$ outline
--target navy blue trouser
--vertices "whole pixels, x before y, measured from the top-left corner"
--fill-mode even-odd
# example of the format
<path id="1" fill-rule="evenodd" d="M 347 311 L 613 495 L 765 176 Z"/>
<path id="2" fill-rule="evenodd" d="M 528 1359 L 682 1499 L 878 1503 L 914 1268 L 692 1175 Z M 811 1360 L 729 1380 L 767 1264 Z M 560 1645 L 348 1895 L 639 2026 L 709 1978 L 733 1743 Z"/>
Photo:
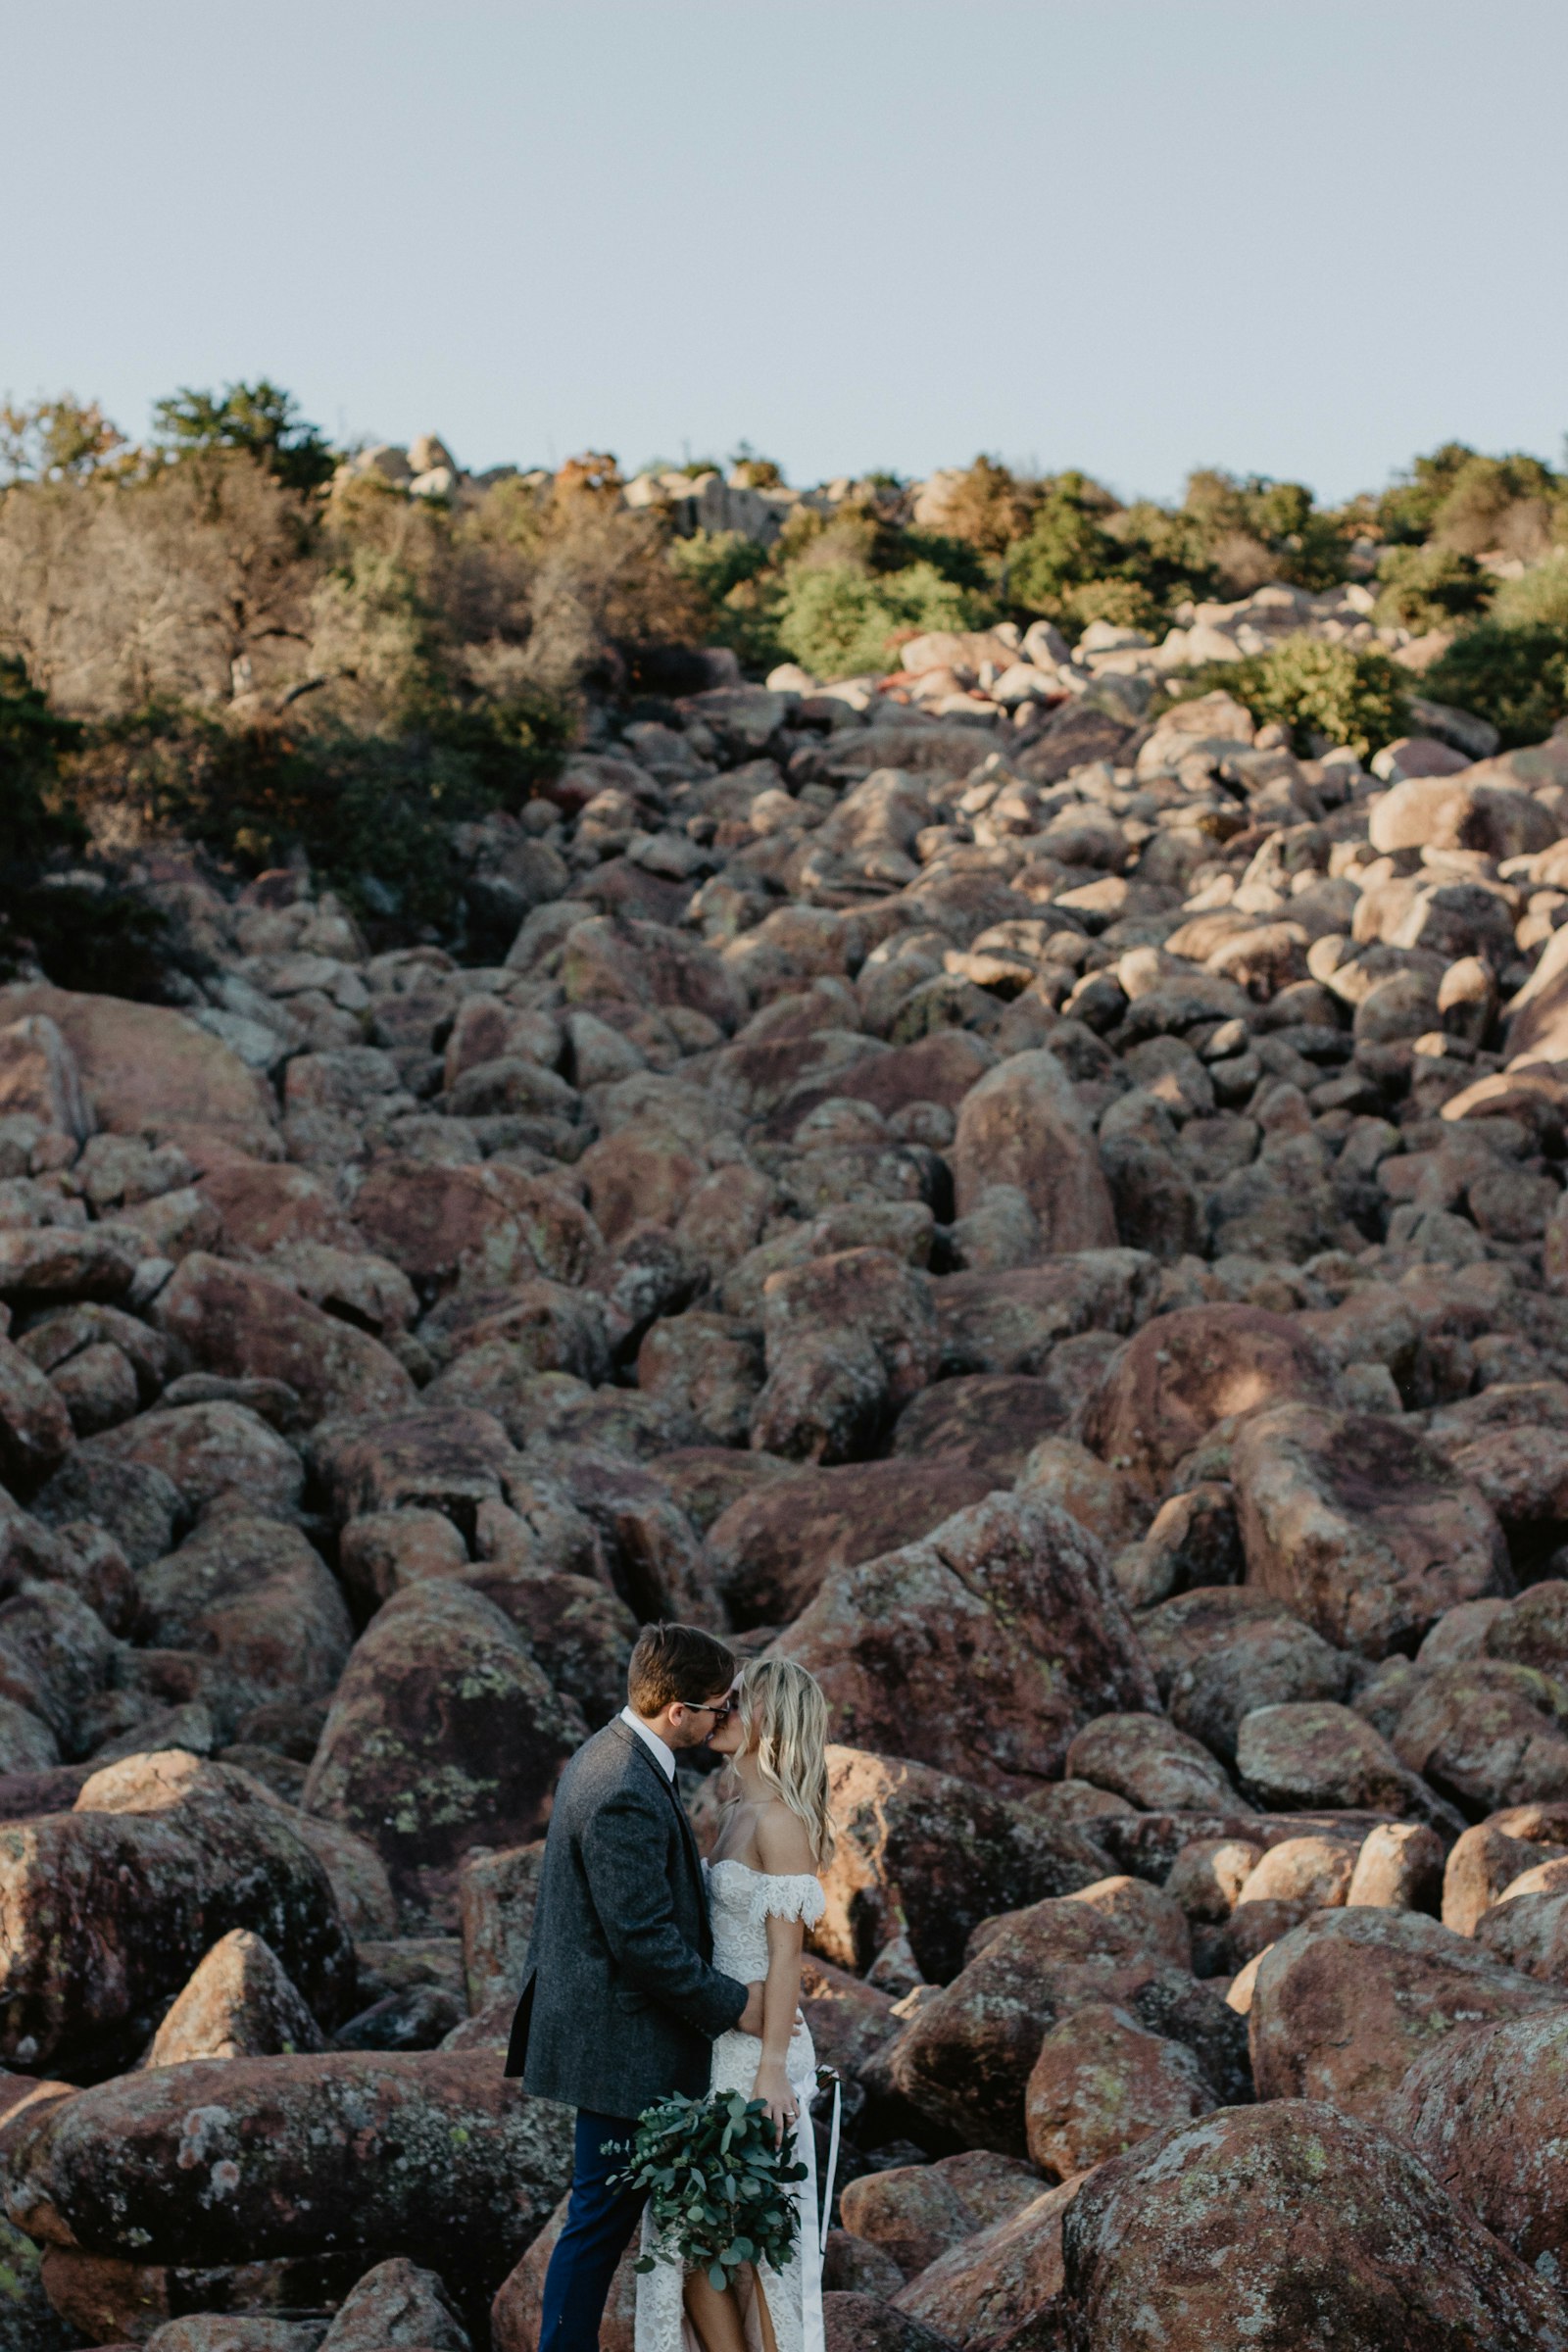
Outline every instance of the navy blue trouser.
<path id="1" fill-rule="evenodd" d="M 543 2291 L 538 2352 L 598 2352 L 601 2321 L 614 2272 L 641 2215 L 645 2194 L 611 2188 L 610 2178 L 627 2167 L 637 2121 L 579 2110 L 576 2121 L 573 2176 L 566 2219 L 550 2260 Z"/>

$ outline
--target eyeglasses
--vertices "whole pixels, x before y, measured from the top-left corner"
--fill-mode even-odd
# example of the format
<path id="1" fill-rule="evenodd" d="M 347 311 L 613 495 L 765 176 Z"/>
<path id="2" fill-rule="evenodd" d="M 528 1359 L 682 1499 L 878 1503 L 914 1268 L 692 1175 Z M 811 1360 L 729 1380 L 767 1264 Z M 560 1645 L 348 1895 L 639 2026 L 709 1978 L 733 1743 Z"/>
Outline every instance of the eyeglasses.
<path id="1" fill-rule="evenodd" d="M 724 1701 L 715 1703 L 708 1702 L 680 1702 L 692 1713 L 711 1713 L 717 1722 L 722 1722 L 734 1711 L 736 1702 L 727 1696 Z"/>

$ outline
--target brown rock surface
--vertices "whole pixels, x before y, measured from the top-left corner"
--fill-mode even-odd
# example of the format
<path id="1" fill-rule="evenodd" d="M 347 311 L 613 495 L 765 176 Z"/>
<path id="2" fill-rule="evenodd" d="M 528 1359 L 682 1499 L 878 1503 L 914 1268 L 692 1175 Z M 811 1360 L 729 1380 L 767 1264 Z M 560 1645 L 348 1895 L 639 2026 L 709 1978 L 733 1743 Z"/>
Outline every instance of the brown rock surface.
<path id="1" fill-rule="evenodd" d="M 394 1410 L 412 1398 L 412 1383 L 401 1365 L 376 1340 L 331 1316 L 266 1275 L 197 1252 L 185 1257 L 158 1300 L 159 1325 L 199 1368 L 235 1378 L 261 1378 L 285 1382 L 300 1396 L 312 1420 L 333 1414 Z"/>
<path id="2" fill-rule="evenodd" d="M 1126 2150 L 1170 2124 L 1207 2112 L 1217 2102 L 1194 2054 L 1180 2044 L 1145 2029 L 1126 2011 L 1110 2003 L 1090 2002 L 1056 2024 L 1045 2034 L 1026 2088 L 1026 2135 L 1030 2156 L 1048 2178 L 1065 2180 Z"/>
<path id="3" fill-rule="evenodd" d="M 1564 2135 L 1560 2119 L 1568 2077 L 1568 2005 L 1536 2015 L 1487 2023 L 1437 2047 L 1410 2069 L 1392 2111 L 1391 2126 L 1435 2176 L 1544 2278 L 1554 2282 L 1560 2278 L 1568 2239 L 1565 2228 Z"/>
<path id="4" fill-rule="evenodd" d="M 813 1947 L 843 1967 L 864 1971 L 887 1944 L 905 1938 L 924 1976 L 939 1983 L 955 1975 L 962 1963 L 967 1936 L 984 1919 L 1094 1883 L 1103 1875 L 1103 1859 L 1091 1841 L 961 1778 L 916 1763 L 837 1745 L 829 1749 L 829 1793 L 840 1839 L 832 1862 L 822 1875 L 827 1908 L 812 1935 Z"/>
<path id="5" fill-rule="evenodd" d="M 1156 1707 L 1154 1685 L 1098 1547 L 1067 1515 L 1052 1506 L 998 1495 L 947 1521 L 922 1542 L 827 1577 L 816 1598 L 776 1645 L 818 1675 L 844 1740 L 897 1755 L 917 1742 L 922 1760 L 1013 1795 L 1059 1774 L 1073 1733 L 1099 1712 Z M 956 1712 L 950 1701 L 960 1681 L 969 1702 Z"/>
<path id="6" fill-rule="evenodd" d="M 40 985 L 7 993 L 6 1011 L 11 1020 L 42 1014 L 54 1022 L 74 1056 L 95 1125 L 114 1134 L 136 1135 L 148 1129 L 175 1129 L 188 1124 L 223 1132 L 245 1147 L 263 1138 L 275 1121 L 275 1107 L 262 1082 L 226 1045 L 177 1012 L 163 1006 Z"/>
<path id="7" fill-rule="evenodd" d="M 925 1536 L 956 1512 L 982 1500 L 1000 1482 L 959 1462 L 937 1459 L 802 1467 L 794 1477 L 745 1493 L 719 1514 L 708 1532 L 707 1550 L 714 1582 L 736 1625 L 785 1623 L 800 1615 L 830 1573 L 882 1555 Z"/>
<path id="8" fill-rule="evenodd" d="M 1254 2082 L 1262 2099 L 1317 2098 L 1381 2129 L 1391 2129 L 1396 2093 L 1411 2066 L 1439 2042 L 1478 2025 L 1560 2006 L 1562 1994 L 1506 1967 L 1469 1941 L 1423 1915 L 1359 1908 L 1323 1911 L 1284 1936 L 1262 1958 L 1255 1981 L 1250 2023 Z"/>
<path id="9" fill-rule="evenodd" d="M 912 2278 L 956 2244 L 1012 2218 L 1039 2198 L 1041 2182 L 1029 2167 L 1013 2159 L 977 2151 L 944 2158 L 929 2166 L 895 2167 L 846 2183 L 841 2197 L 844 2229 L 886 2251 L 906 2278 Z"/>
<path id="10" fill-rule="evenodd" d="M 1086 1442 L 1156 1497 L 1163 1493 L 1170 1473 L 1219 1420 L 1251 1414 L 1287 1400 L 1328 1405 L 1335 1395 L 1332 1368 L 1318 1348 L 1289 1319 L 1247 1304 L 1184 1308 L 1147 1323 L 1112 1366 L 1084 1417 Z"/>
<path id="11" fill-rule="evenodd" d="M 367 2273 L 341 2304 L 322 2341 L 326 2352 L 393 2352 L 396 2347 L 417 2347 L 419 2352 L 470 2352 L 470 2340 L 437 2273 L 420 2269 L 404 2257 L 392 2257 Z"/>
<path id="12" fill-rule="evenodd" d="M 1100 2171 L 1077 2192 L 1064 2222 L 1062 2315 L 1069 2340 L 1130 2352 L 1246 2352 L 1255 2345 L 1334 2344 L 1348 2352 L 1396 2352 L 1396 2347 L 1487 2345 L 1498 2352 L 1555 2352 L 1568 2338 L 1568 2322 L 1557 2294 L 1404 2150 L 1370 2127 L 1320 2102 L 1291 2098 L 1177 2124 Z"/>
<path id="13" fill-rule="evenodd" d="M 278 1809 L 244 1773 L 173 1752 L 130 1758 L 91 1776 L 73 1809 L 0 1828 L 0 1864 L 9 1928 L 1 1981 L 5 2052 L 34 2066 L 61 2049 L 115 2044 L 181 1986 L 205 1952 L 231 1928 L 245 1928 L 263 1936 L 308 2000 L 328 2019 L 341 2014 L 351 1981 L 351 1950 L 326 1873 Z"/>
<path id="14" fill-rule="evenodd" d="M 492 2056 L 329 2052 L 323 2055 L 195 2063 L 106 2082 L 45 2111 L 10 2144 L 8 2211 L 35 2239 L 108 2255 L 204 2266 L 343 2248 L 376 2258 L 399 2251 L 445 2276 L 499 2280 L 543 2224 L 569 2172 L 570 2125 L 565 2110 L 528 2099 L 501 2080 Z M 344 2148 L 353 2143 L 358 2188 L 351 2200 L 339 2196 Z"/>
<path id="15" fill-rule="evenodd" d="M 1118 1240 L 1109 1192 L 1095 1144 L 1065 1070 L 1054 1055 L 1044 1050 L 1016 1054 L 997 1065 L 964 1096 L 952 1153 L 958 1215 L 967 1213 L 987 1186 L 1008 1183 L 1024 1193 L 1039 1221 L 1045 1248 L 1053 1253 L 1111 1246 Z"/>
<path id="16" fill-rule="evenodd" d="M 1374 1659 L 1412 1648 L 1446 1608 L 1509 1591 L 1513 1583 L 1500 1529 L 1484 1499 L 1412 1433 L 1384 1417 L 1334 1414 L 1308 1405 L 1287 1405 L 1254 1415 L 1239 1433 L 1232 1452 L 1232 1473 L 1250 1584 L 1278 1597 L 1336 1645 Z"/>
<path id="17" fill-rule="evenodd" d="M 156 2067 L 194 2061 L 288 2055 L 325 2047 L 320 2030 L 264 1939 L 245 1930 L 232 1930 L 213 1945 L 161 2022 L 143 2063 Z"/>
<path id="18" fill-rule="evenodd" d="M 1022 2155 L 1026 2147 L 1025 2098 L 1029 2074 L 1048 2030 L 1085 2006 L 1108 2002 L 1129 2011 L 1137 2023 L 1189 2043 L 1220 2095 L 1233 2086 L 1237 2071 L 1237 2023 L 1214 1994 L 1188 1976 L 1192 1947 L 1185 1918 L 1176 1902 L 1140 1881 L 1119 1879 L 1014 1913 L 984 1944 L 954 1982 L 922 2003 L 890 2055 L 891 2079 L 914 2106 L 955 2132 L 967 2144 Z"/>
<path id="19" fill-rule="evenodd" d="M 305 1808 L 365 1837 L 383 1857 L 399 1888 L 413 1889 L 423 1871 L 451 1869 L 470 1846 L 487 1841 L 522 1842 L 543 1829 L 559 1768 L 586 1733 L 580 1712 L 558 1696 L 508 1619 L 485 1597 L 445 1578 L 417 1583 L 386 1603 L 354 1649 L 336 1693 L 305 1788 Z"/>
<path id="20" fill-rule="evenodd" d="M 895 2298 L 898 2307 L 960 2347 L 1006 2338 L 1039 2315 L 1042 2326 L 1063 2282 L 1061 2240 L 1063 2216 L 1081 2184 L 1081 2175 L 1040 2193 L 1011 2215 L 959 2241 L 902 2289 Z"/>

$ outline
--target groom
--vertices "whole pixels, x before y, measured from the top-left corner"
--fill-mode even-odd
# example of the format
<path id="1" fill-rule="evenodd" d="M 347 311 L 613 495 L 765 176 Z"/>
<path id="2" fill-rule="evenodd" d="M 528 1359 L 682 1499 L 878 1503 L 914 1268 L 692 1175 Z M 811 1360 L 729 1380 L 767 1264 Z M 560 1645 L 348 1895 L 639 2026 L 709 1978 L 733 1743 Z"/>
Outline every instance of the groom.
<path id="1" fill-rule="evenodd" d="M 644 1628 L 630 1660 L 627 1708 L 573 1755 L 559 1783 L 542 1864 L 535 1916 L 505 2072 L 533 2093 L 577 2107 L 574 2170 L 567 2215 L 549 2266 L 543 2292 L 539 2352 L 595 2352 L 610 2283 L 641 2212 L 643 2197 L 610 2187 L 610 2177 L 625 2168 L 640 2111 L 672 2091 L 700 2097 L 709 2088 L 711 2042 L 731 2028 L 761 2034 L 762 1985 L 742 1984 L 712 1969 L 710 1926 L 699 1852 L 675 1784 L 675 1755 L 706 1742 L 727 1714 L 736 1662 L 726 1646 L 699 1630 L 669 1624 Z"/>

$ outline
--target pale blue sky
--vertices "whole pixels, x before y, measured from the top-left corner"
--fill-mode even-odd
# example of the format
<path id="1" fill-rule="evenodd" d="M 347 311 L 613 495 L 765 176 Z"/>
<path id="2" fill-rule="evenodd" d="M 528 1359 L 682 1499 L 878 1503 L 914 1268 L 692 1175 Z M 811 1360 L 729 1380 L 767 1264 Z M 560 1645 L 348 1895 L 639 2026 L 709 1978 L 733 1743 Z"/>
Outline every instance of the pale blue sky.
<path id="1" fill-rule="evenodd" d="M 269 372 L 329 432 L 401 440 L 437 428 L 466 465 L 558 460 L 585 447 L 613 449 L 624 464 L 754 444 L 802 481 L 881 465 L 910 474 L 986 450 L 1050 468 L 1078 463 L 1124 490 L 1169 494 L 1198 462 L 1306 478 L 1326 497 L 1380 483 L 1414 452 L 1449 436 L 1559 458 L 1568 417 L 1567 8 L 1561 0 L 997 0 L 963 9 L 912 0 L 570 0 L 570 5 L 408 0 L 85 0 L 50 10 L 0 0 L 0 201 L 10 232 L 0 272 L 0 393 L 74 390 L 138 431 L 161 391 Z"/>

